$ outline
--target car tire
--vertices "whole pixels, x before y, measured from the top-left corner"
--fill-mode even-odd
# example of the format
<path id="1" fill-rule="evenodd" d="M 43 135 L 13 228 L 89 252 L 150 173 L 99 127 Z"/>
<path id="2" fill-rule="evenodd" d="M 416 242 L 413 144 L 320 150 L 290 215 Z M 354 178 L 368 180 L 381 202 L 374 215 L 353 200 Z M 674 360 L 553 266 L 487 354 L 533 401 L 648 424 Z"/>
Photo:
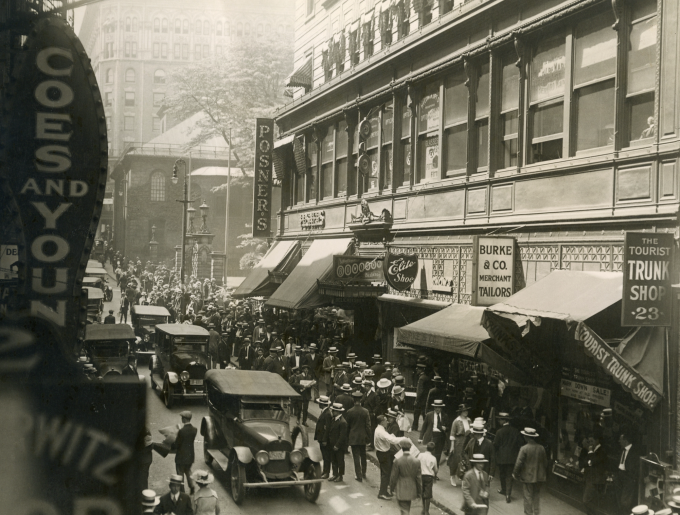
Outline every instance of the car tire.
<path id="1" fill-rule="evenodd" d="M 174 391 L 174 387 L 166 380 L 163 387 L 163 398 L 165 406 L 169 409 L 171 409 L 174 403 L 174 396 L 173 398 Z"/>
<path id="2" fill-rule="evenodd" d="M 319 496 L 321 487 L 321 483 L 306 484 L 303 487 L 306 500 L 312 503 L 316 502 Z M 310 462 L 305 471 L 304 478 L 306 480 L 320 479 L 322 474 L 321 465 L 318 463 Z"/>
<path id="3" fill-rule="evenodd" d="M 236 505 L 241 505 L 245 499 L 246 489 L 245 485 L 246 479 L 246 475 L 245 466 L 239 461 L 237 457 L 234 457 L 230 467 L 230 486 L 232 499 Z"/>

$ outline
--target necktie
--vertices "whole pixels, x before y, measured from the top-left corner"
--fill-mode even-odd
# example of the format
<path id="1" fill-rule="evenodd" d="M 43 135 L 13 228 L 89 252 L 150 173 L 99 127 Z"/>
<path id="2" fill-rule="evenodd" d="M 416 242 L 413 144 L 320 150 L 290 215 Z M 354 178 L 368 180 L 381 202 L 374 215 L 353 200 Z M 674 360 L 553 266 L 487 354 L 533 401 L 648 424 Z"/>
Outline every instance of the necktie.
<path id="1" fill-rule="evenodd" d="M 620 465 L 624 465 L 625 464 L 625 460 L 627 452 L 627 449 L 624 449 L 622 453 L 621 459 L 620 461 Z"/>

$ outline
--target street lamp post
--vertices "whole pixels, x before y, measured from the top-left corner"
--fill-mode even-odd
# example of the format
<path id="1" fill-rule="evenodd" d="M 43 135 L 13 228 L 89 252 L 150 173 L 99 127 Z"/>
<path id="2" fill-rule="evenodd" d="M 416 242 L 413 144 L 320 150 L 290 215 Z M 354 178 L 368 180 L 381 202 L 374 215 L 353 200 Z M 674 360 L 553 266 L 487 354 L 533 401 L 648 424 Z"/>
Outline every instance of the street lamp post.
<path id="1" fill-rule="evenodd" d="M 183 199 L 177 201 L 183 203 L 182 230 L 180 274 L 180 279 L 182 294 L 182 298 L 180 304 L 180 310 L 182 315 L 185 315 L 186 303 L 184 298 L 185 286 L 185 269 L 186 239 L 187 227 L 186 229 L 187 217 L 187 205 L 193 202 L 188 199 L 187 169 L 185 160 L 181 158 L 175 161 L 173 169 L 172 183 L 176 185 L 178 182 L 178 164 L 182 164 L 184 168 L 184 178 Z"/>

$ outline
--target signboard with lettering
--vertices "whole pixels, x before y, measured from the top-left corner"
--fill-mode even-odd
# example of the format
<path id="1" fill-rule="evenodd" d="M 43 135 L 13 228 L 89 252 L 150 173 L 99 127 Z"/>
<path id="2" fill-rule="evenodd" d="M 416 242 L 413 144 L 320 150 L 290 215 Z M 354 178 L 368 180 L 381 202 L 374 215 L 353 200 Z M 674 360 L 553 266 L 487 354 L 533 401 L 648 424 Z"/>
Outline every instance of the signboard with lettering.
<path id="1" fill-rule="evenodd" d="M 625 237 L 623 270 L 624 274 L 622 302 L 622 326 L 671 326 L 671 277 L 673 257 L 673 249 L 675 244 L 673 234 L 667 233 L 645 233 L 627 232 Z"/>
<path id="2" fill-rule="evenodd" d="M 26 247 L 19 247 L 18 260 L 25 273 L 19 275 L 18 293 L 26 302 L 20 302 L 20 307 L 28 307 L 32 315 L 46 318 L 56 325 L 64 342 L 76 342 L 78 327 L 78 299 L 82 290 L 82 279 L 99 222 L 106 184 L 108 157 L 106 125 L 101 98 L 92 67 L 83 47 L 65 20 L 57 18 L 46 18 L 37 23 L 27 38 L 22 51 L 17 55 L 19 59 L 6 102 L 8 113 L 2 132 L 3 162 L 0 173 L 4 173 L 17 205 Z"/>
<path id="3" fill-rule="evenodd" d="M 300 224 L 302 229 L 314 229 L 323 228 L 325 224 L 325 211 L 315 211 L 300 213 Z"/>
<path id="4" fill-rule="evenodd" d="M 335 255 L 333 258 L 333 263 L 334 279 L 347 283 L 357 284 L 360 283 L 368 284 L 376 282 L 385 282 L 382 258 L 376 258 L 353 256 L 341 256 Z"/>
<path id="5" fill-rule="evenodd" d="M 498 237 L 476 236 L 473 239 L 473 279 L 471 291 L 471 305 L 476 306 L 489 306 L 500 302 L 514 293 L 515 238 L 509 237 Z"/>
<path id="6" fill-rule="evenodd" d="M 0 281 L 16 280 L 18 278 L 17 271 L 19 257 L 17 245 L 0 245 Z"/>
<path id="7" fill-rule="evenodd" d="M 575 339 L 582 344 L 587 355 L 596 361 L 599 366 L 636 399 L 652 411 L 661 399 L 662 395 L 658 392 L 631 366 L 584 323 L 579 322 L 575 330 Z"/>
<path id="8" fill-rule="evenodd" d="M 611 390 L 595 386 L 564 379 L 562 379 L 560 391 L 561 395 L 605 407 L 610 407 Z"/>
<path id="9" fill-rule="evenodd" d="M 257 118 L 256 122 L 254 195 L 253 206 L 253 238 L 261 237 L 266 238 L 271 236 L 272 177 L 272 161 L 274 126 L 273 119 Z"/>
<path id="10" fill-rule="evenodd" d="M 414 281 L 418 273 L 418 258 L 417 254 L 394 254 L 387 252 L 383 261 L 383 269 L 385 278 L 389 285 L 396 290 L 403 291 L 409 289 L 411 285 Z"/>

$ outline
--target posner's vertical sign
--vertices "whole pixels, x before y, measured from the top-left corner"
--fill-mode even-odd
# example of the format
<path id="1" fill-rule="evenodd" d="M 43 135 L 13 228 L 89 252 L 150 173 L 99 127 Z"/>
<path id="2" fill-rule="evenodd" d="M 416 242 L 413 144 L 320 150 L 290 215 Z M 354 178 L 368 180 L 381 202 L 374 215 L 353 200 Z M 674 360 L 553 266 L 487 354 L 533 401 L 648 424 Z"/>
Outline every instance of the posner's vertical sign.
<path id="1" fill-rule="evenodd" d="M 664 233 L 646 233 L 627 232 L 625 237 L 623 270 L 624 274 L 622 304 L 622 326 L 671 326 L 671 278 L 674 242 L 674 234 Z"/>
<path id="2" fill-rule="evenodd" d="M 473 278 L 471 292 L 471 304 L 475 306 L 489 306 L 495 304 L 512 295 L 514 291 L 515 243 L 515 239 L 511 237 L 497 237 L 475 236 L 473 240 Z"/>
<path id="3" fill-rule="evenodd" d="M 253 237 L 269 237 L 271 233 L 272 160 L 274 125 L 273 119 L 256 118 L 256 127 L 255 169 L 253 211 Z"/>
<path id="4" fill-rule="evenodd" d="M 394 254 L 387 252 L 383 261 L 383 270 L 385 278 L 389 285 L 396 290 L 401 291 L 409 289 L 416 277 L 419 271 L 418 264 L 418 258 L 417 254 Z"/>
<path id="5" fill-rule="evenodd" d="M 67 23 L 59 18 L 46 18 L 35 24 L 18 56 L 14 77 L 6 98 L 7 116 L 2 131 L 2 153 L 0 157 L 0 173 L 6 179 L 15 199 L 23 227 L 25 246 L 20 246 L 18 258 L 21 268 L 18 289 L 32 315 L 43 317 L 56 324 L 65 342 L 76 342 L 79 306 L 77 300 L 82 290 L 82 280 L 101 212 L 106 181 L 108 161 L 106 127 L 100 94 L 92 68 L 83 47 Z"/>

